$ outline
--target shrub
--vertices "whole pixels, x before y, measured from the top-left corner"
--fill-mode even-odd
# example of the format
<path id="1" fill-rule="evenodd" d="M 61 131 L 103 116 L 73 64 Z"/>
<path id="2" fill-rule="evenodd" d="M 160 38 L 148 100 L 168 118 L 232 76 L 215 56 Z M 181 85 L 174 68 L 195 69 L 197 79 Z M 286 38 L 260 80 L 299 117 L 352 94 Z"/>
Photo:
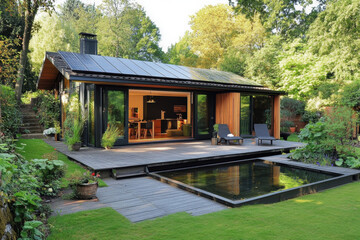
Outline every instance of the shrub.
<path id="1" fill-rule="evenodd" d="M 85 114 L 83 113 L 81 109 L 79 100 L 78 95 L 75 94 L 70 97 L 70 99 L 69 103 L 66 107 L 66 118 L 64 122 L 64 132 L 65 142 L 69 147 L 74 144 L 77 143 L 81 142 L 81 138 L 86 118 L 85 119 Z"/>
<path id="2" fill-rule="evenodd" d="M 57 160 L 52 160 L 43 159 L 27 161 L 20 155 L 15 152 L 15 146 L 12 140 L 6 137 L 0 137 L 0 170 L 1 174 L 0 189 L 0 194 L 10 203 L 12 212 L 14 213 L 14 221 L 18 226 L 18 231 L 23 239 L 40 239 L 43 235 L 38 228 L 42 225 L 38 220 L 42 217 L 41 215 L 45 207 L 43 207 L 42 202 L 41 195 L 50 195 L 48 194 L 43 194 L 43 188 L 48 184 L 54 188 L 54 184 L 60 186 L 60 182 L 58 182 L 64 173 L 63 170 L 64 162 Z"/>
<path id="3" fill-rule="evenodd" d="M 108 149 L 112 148 L 116 141 L 120 133 L 120 131 L 115 125 L 109 124 L 105 132 L 102 137 L 101 144 L 101 146 L 107 149 Z"/>
<path id="4" fill-rule="evenodd" d="M 18 132 L 20 127 L 22 123 L 22 116 L 17 103 L 15 99 L 15 94 L 14 90 L 10 87 L 2 85 L 0 85 L 0 102 L 1 114 L 0 129 L 0 133 L 2 132 L 6 135 L 11 137 L 15 137 Z"/>
<path id="5" fill-rule="evenodd" d="M 38 96 L 38 100 L 36 103 L 36 110 L 38 114 L 39 120 L 40 123 L 46 128 L 56 127 L 55 126 L 55 121 L 59 121 L 60 113 L 60 104 L 59 99 L 55 98 L 54 93 L 53 91 L 38 91 L 37 98 Z"/>
<path id="6" fill-rule="evenodd" d="M 300 140 L 308 143 L 305 147 L 297 149 L 292 152 L 291 158 L 300 161 L 325 165 L 339 164 L 338 158 L 350 160 L 348 161 L 342 161 L 341 164 L 347 162 L 346 166 L 353 166 L 358 167 L 355 160 L 356 158 L 355 148 L 353 146 L 354 141 L 353 138 L 353 134 L 356 124 L 356 115 L 352 109 L 345 107 L 336 107 L 327 112 L 325 117 L 316 123 L 310 123 L 300 132 L 299 137 Z"/>

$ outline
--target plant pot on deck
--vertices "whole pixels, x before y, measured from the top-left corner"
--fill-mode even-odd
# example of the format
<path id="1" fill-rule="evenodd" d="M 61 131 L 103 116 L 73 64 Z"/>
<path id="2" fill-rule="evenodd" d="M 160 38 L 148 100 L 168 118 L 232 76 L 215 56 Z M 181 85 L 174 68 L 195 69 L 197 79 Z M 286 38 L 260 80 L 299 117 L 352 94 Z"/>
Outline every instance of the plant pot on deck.
<path id="1" fill-rule="evenodd" d="M 72 145 L 70 145 L 70 150 L 73 151 L 79 151 L 81 147 L 81 143 L 76 143 Z"/>
<path id="2" fill-rule="evenodd" d="M 96 198 L 96 194 L 98 187 L 98 182 L 93 182 L 95 183 L 85 183 L 76 185 L 76 195 L 78 199 L 82 199 L 84 200 Z"/>
<path id="3" fill-rule="evenodd" d="M 291 133 L 295 133 L 296 129 L 296 127 L 291 127 L 289 128 Z"/>

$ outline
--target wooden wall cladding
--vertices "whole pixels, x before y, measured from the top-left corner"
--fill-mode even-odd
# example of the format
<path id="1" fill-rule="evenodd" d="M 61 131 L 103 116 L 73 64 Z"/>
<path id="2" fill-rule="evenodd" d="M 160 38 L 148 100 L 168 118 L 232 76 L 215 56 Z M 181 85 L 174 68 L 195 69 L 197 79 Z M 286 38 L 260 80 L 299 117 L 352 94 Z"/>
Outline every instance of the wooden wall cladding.
<path id="1" fill-rule="evenodd" d="M 273 111 L 273 132 L 274 136 L 276 139 L 280 139 L 280 95 L 276 95 L 278 96 L 274 96 Z"/>
<path id="2" fill-rule="evenodd" d="M 232 133 L 236 136 L 240 136 L 240 93 L 235 92 L 231 92 L 229 93 L 225 93 L 217 94 L 216 97 L 216 123 L 219 124 L 227 124 L 231 133 Z"/>

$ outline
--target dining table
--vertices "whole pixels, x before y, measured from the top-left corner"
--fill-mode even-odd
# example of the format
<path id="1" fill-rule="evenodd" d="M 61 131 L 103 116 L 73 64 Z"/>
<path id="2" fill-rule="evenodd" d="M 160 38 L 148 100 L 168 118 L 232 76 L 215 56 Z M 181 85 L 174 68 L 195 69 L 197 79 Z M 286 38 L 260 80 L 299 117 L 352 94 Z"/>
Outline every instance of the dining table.
<path id="1" fill-rule="evenodd" d="M 141 135 L 141 123 L 146 123 L 150 121 L 139 121 L 137 122 L 138 124 L 138 129 L 136 134 L 136 138 L 140 139 Z M 149 120 L 152 122 L 152 132 L 151 134 L 153 139 L 155 135 L 155 130 L 154 126 L 155 124 L 153 120 Z"/>

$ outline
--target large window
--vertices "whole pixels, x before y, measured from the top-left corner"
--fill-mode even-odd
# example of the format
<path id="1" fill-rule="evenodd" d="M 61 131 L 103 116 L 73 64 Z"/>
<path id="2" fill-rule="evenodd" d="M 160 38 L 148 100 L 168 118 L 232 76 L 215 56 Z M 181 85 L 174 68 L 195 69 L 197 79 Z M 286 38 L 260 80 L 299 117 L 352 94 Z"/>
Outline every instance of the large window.
<path id="1" fill-rule="evenodd" d="M 241 95 L 240 116 L 240 134 L 244 136 L 248 135 L 252 135 L 253 128 L 254 124 L 267 124 L 268 129 L 272 129 L 272 96 L 264 95 Z"/>
<path id="2" fill-rule="evenodd" d="M 208 99 L 208 95 L 204 94 L 198 94 L 197 97 L 197 131 L 198 135 L 202 135 L 209 134 L 209 118 Z"/>
<path id="3" fill-rule="evenodd" d="M 250 135 L 252 134 L 251 121 L 251 96 L 241 96 L 240 101 L 241 101 L 240 120 L 240 134 L 243 135 Z"/>
<path id="4" fill-rule="evenodd" d="M 88 143 L 91 145 L 95 145 L 95 108 L 94 104 L 95 100 L 94 87 L 90 85 L 88 85 L 87 88 L 88 100 L 87 105 L 88 103 L 87 109 L 88 107 Z"/>
<path id="5" fill-rule="evenodd" d="M 107 125 L 116 125 L 120 131 L 119 138 L 124 138 L 124 133 L 125 113 L 125 95 L 123 91 L 113 90 L 108 90 L 107 93 L 107 97 L 108 97 L 107 101 L 108 105 L 107 120 Z"/>

